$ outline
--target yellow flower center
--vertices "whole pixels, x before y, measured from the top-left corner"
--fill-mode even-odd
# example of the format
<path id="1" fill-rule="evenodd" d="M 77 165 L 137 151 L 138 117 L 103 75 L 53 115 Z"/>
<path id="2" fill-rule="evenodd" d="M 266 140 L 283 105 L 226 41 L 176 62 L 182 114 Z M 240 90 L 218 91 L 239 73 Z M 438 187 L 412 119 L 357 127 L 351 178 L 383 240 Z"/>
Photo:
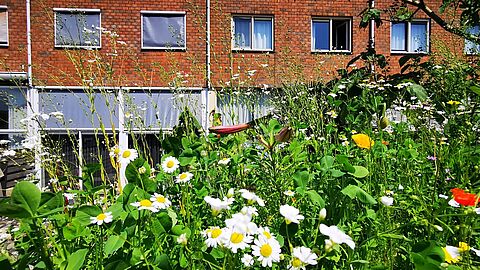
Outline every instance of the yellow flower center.
<path id="1" fill-rule="evenodd" d="M 211 238 L 216 238 L 220 236 L 222 232 L 222 230 L 218 228 L 214 228 L 216 229 L 212 229 L 211 232 Z"/>
<path id="2" fill-rule="evenodd" d="M 100 214 L 96 216 L 97 220 L 105 220 L 107 217 L 107 215 L 103 213 Z"/>
<path id="3" fill-rule="evenodd" d="M 235 244 L 238 244 L 242 242 L 244 237 L 244 235 L 243 234 L 234 232 L 234 233 L 231 234 L 230 241 Z"/>
<path id="4" fill-rule="evenodd" d="M 114 154 L 118 155 L 120 153 L 120 149 L 119 148 L 115 148 L 113 152 Z"/>
<path id="5" fill-rule="evenodd" d="M 160 203 L 165 203 L 166 200 L 165 197 L 160 195 L 161 196 L 156 197 L 156 201 Z"/>
<path id="6" fill-rule="evenodd" d="M 122 155 L 123 158 L 127 158 L 131 156 L 131 151 L 129 150 L 125 150 Z"/>
<path id="7" fill-rule="evenodd" d="M 302 263 L 301 260 L 295 257 L 294 257 L 292 261 L 292 266 L 296 268 L 297 268 L 301 267 Z"/>
<path id="8" fill-rule="evenodd" d="M 186 174 L 188 173 L 184 173 L 180 174 L 179 178 L 182 180 L 186 179 L 188 175 Z"/>
<path id="9" fill-rule="evenodd" d="M 269 257 L 272 253 L 272 249 L 270 245 L 268 244 L 263 244 L 261 248 L 260 249 L 260 254 L 264 257 Z"/>
<path id="10" fill-rule="evenodd" d="M 468 244 L 464 242 L 459 242 L 459 249 L 461 253 L 466 252 L 470 250 L 470 248 Z"/>
<path id="11" fill-rule="evenodd" d="M 152 206 L 152 202 L 149 200 L 145 200 L 147 199 L 140 201 L 140 206 L 146 207 L 150 207 Z"/>
<path id="12" fill-rule="evenodd" d="M 272 236 L 271 235 L 268 231 L 264 231 L 263 234 L 267 239 L 271 239 Z"/>
<path id="13" fill-rule="evenodd" d="M 166 164 L 167 167 L 169 168 L 173 168 L 175 164 L 176 163 L 172 160 L 169 160 Z"/>

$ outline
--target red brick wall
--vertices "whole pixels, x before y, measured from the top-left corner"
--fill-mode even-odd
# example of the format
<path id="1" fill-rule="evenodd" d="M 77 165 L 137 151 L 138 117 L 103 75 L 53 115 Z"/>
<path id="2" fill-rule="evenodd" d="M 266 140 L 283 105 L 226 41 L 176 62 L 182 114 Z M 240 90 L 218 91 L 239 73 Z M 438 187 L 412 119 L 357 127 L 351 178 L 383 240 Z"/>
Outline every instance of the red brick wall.
<path id="1" fill-rule="evenodd" d="M 0 46 L 0 72 L 4 72 L 8 71 L 13 72 L 26 72 L 27 68 L 27 52 L 26 39 L 27 41 L 26 32 L 26 6 L 25 1 L 19 1 L 9 0 L 11 1 L 0 0 L 0 6 L 7 6 L 8 10 L 9 45 L 8 47 Z"/>
<path id="2" fill-rule="evenodd" d="M 182 86 L 205 87 L 205 19 L 205 0 L 161 1 L 146 0 L 141 1 L 48 0 L 31 0 L 33 68 L 36 85 L 78 85 L 87 82 L 81 80 L 94 78 L 94 85 L 153 86 L 166 86 L 173 81 L 177 72 L 187 73 L 189 77 L 180 79 Z M 250 0 L 243 1 L 223 0 L 212 0 L 211 40 L 212 44 L 212 81 L 215 86 L 223 85 L 235 74 L 240 74 L 240 81 L 247 81 L 245 85 L 279 84 L 291 80 L 307 81 L 327 79 L 336 74 L 336 69 L 347 67 L 348 62 L 367 48 L 369 38 L 368 29 L 359 29 L 361 11 L 368 7 L 368 0 L 349 0 L 323 1 L 305 0 L 301 1 L 283 0 L 270 1 Z M 54 47 L 53 8 L 92 8 L 101 10 L 102 27 L 119 34 L 118 40 L 126 42 L 126 45 L 117 44 L 115 49 L 109 41 L 108 34 L 102 34 L 102 48 L 96 51 L 59 49 Z M 187 22 L 187 51 L 141 50 L 141 27 L 140 10 L 163 11 L 185 11 Z M 231 14 L 258 15 L 268 15 L 274 17 L 274 51 L 269 53 L 249 52 L 231 52 Z M 353 49 L 351 54 L 319 53 L 311 53 L 311 17 L 352 17 L 352 41 Z M 19 71 L 26 70 L 26 43 L 25 2 L 0 0 L 0 5 L 7 5 L 9 9 L 10 47 L 0 47 L 0 72 L 6 70 Z M 463 40 L 456 38 L 442 30 L 439 26 L 431 21 L 431 37 L 430 42 L 433 53 L 440 48 L 452 48 L 461 57 L 463 49 Z M 386 72 L 399 72 L 398 59 L 404 55 L 390 55 L 390 23 L 386 21 L 376 31 L 376 46 L 377 52 L 385 55 L 391 64 Z M 382 10 L 388 9 L 391 1 L 377 1 L 376 7 Z M 108 73 L 97 71 L 106 69 L 106 62 L 115 72 L 111 78 Z M 432 9 L 437 10 L 441 0 L 431 0 Z M 247 70 L 258 70 L 250 79 L 247 75 Z M 425 14 L 417 13 L 415 18 L 426 18 Z M 104 60 L 93 62 L 88 62 L 96 57 Z M 360 66 L 364 64 L 360 61 L 355 64 Z M 385 13 L 382 18 L 389 19 Z"/>

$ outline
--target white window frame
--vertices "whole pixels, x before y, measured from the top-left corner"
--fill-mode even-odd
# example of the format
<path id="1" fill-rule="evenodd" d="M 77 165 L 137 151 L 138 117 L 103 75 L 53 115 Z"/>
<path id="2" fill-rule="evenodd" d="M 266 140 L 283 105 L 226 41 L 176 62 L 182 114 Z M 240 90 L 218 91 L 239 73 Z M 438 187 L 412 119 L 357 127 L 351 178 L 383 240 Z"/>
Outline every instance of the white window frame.
<path id="1" fill-rule="evenodd" d="M 266 52 L 273 52 L 274 50 L 274 39 L 275 35 L 274 28 L 274 18 L 273 16 L 263 15 L 232 15 L 231 21 L 232 37 L 232 50 L 235 51 L 243 51 Z M 270 49 L 259 49 L 253 48 L 254 40 L 253 41 L 254 35 L 253 35 L 255 27 L 254 25 L 255 19 L 260 20 L 262 20 L 271 21 L 272 29 L 271 28 L 272 34 L 272 48 Z M 237 18 L 242 18 L 247 19 L 247 18 L 251 20 L 250 39 L 251 44 L 249 48 L 235 47 L 235 24 L 234 19 Z"/>
<path id="2" fill-rule="evenodd" d="M 70 48 L 91 49 L 100 49 L 102 46 L 102 32 L 100 29 L 99 41 L 99 45 L 67 45 L 57 44 L 57 12 L 64 12 L 79 13 L 83 12 L 88 13 L 98 13 L 99 17 L 99 28 L 102 29 L 102 14 L 100 9 L 93 9 L 73 8 L 53 8 L 54 14 L 54 43 L 55 43 L 54 47 L 57 48 Z"/>
<path id="3" fill-rule="evenodd" d="M 464 54 L 467 55 L 473 56 L 476 55 L 480 55 L 480 49 L 475 52 L 473 51 L 469 51 L 471 50 L 467 51 L 466 49 L 467 43 L 467 39 L 464 39 Z M 480 24 L 478 24 L 471 27 L 479 27 L 479 32 L 480 30 Z M 474 44 L 474 46 L 479 46 L 480 48 L 480 44 Z M 468 31 L 470 29 L 467 29 L 467 33 Z"/>
<path id="4" fill-rule="evenodd" d="M 352 30 L 353 32 L 352 25 L 352 18 L 350 17 L 312 17 L 311 22 L 311 51 L 314 52 L 323 52 L 346 53 L 351 53 L 352 51 L 353 45 Z M 347 38 L 349 43 L 349 49 L 347 50 L 334 50 L 332 49 L 333 39 L 332 37 L 333 33 L 333 29 L 332 24 L 333 26 L 333 21 L 337 21 L 338 20 L 348 20 L 349 22 L 349 30 L 347 34 Z M 313 24 L 315 22 L 328 22 L 329 24 L 329 50 L 321 50 L 315 49 L 314 39 Z"/>
<path id="5" fill-rule="evenodd" d="M 143 10 L 139 13 L 141 14 L 140 19 L 141 31 L 141 49 L 144 50 L 186 50 L 187 48 L 187 31 L 186 16 L 186 12 L 184 11 L 153 11 Z M 184 46 L 182 47 L 147 47 L 143 45 L 143 18 L 144 14 L 153 15 L 157 14 L 158 15 L 183 15 L 184 30 Z"/>
<path id="6" fill-rule="evenodd" d="M 0 43 L 0 47 L 8 47 L 9 45 L 9 18 L 8 7 L 3 5 L 0 5 L 0 11 L 5 12 L 6 12 L 6 26 L 7 30 L 6 43 Z"/>
<path id="7" fill-rule="evenodd" d="M 428 19 L 414 19 L 411 21 L 406 22 L 401 21 L 393 22 L 390 23 L 390 53 L 393 54 L 425 54 L 425 55 L 430 53 L 430 20 Z M 426 29 L 427 39 L 426 44 L 427 48 L 426 51 L 417 51 L 419 52 L 412 51 L 411 44 L 410 39 L 411 41 L 411 25 L 412 23 L 416 23 L 418 22 L 426 22 Z M 397 24 L 395 23 L 405 23 L 406 25 L 406 36 L 405 40 L 406 44 L 406 51 L 398 50 L 392 50 L 391 46 L 392 28 L 393 24 Z"/>

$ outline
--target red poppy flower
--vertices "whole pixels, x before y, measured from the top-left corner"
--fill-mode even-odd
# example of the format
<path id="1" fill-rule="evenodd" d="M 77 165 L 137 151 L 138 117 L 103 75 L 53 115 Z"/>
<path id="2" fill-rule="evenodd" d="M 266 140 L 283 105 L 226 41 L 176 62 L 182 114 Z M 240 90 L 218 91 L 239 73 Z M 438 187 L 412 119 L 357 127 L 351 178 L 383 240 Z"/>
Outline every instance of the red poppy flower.
<path id="1" fill-rule="evenodd" d="M 455 189 L 451 189 L 451 191 L 453 195 L 454 200 L 461 205 L 466 206 L 476 206 L 478 202 L 478 197 L 474 194 L 466 192 L 464 190 L 457 188 L 453 188 Z"/>

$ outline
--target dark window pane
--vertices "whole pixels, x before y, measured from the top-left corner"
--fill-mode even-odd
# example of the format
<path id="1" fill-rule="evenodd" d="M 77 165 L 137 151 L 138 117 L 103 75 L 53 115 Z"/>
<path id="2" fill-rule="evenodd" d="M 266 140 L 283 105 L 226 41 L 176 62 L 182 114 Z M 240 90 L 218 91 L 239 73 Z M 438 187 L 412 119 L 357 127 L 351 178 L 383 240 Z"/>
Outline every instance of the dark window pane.
<path id="1" fill-rule="evenodd" d="M 329 46 L 330 42 L 329 37 L 330 37 L 329 30 L 329 22 L 314 21 L 312 25 L 313 29 L 312 37 L 314 46 L 312 47 L 316 50 L 330 50 Z"/>

